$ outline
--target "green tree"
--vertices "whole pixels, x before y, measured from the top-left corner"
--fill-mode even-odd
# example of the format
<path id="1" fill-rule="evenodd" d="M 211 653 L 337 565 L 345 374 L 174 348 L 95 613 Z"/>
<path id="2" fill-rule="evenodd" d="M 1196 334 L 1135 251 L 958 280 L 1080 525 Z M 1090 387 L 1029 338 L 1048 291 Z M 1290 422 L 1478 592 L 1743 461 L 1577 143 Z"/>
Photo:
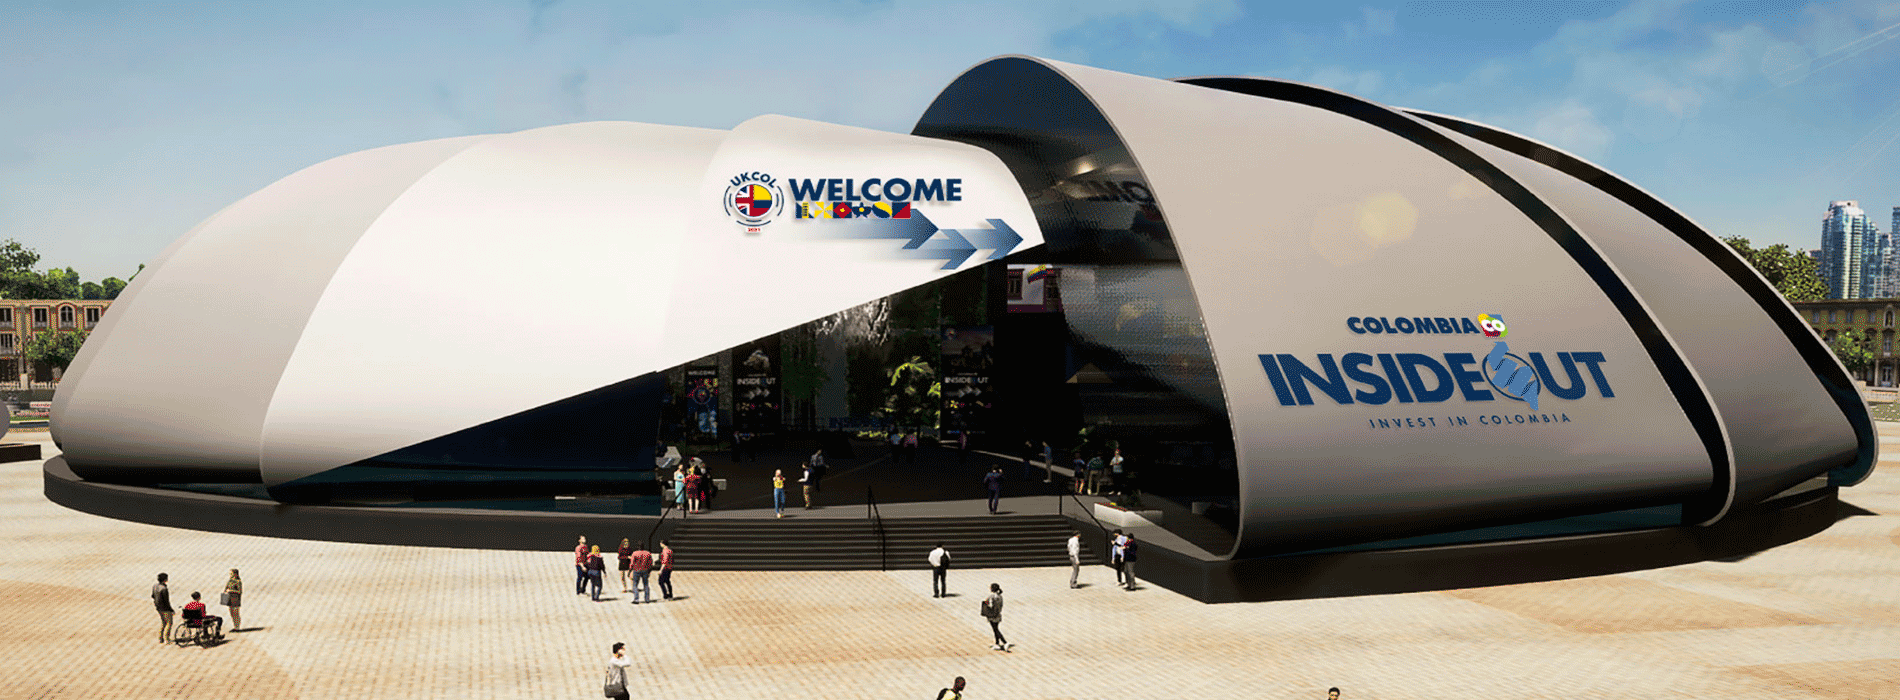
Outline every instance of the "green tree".
<path id="1" fill-rule="evenodd" d="M 885 410 L 894 425 L 921 428 L 937 428 L 941 403 L 941 386 L 935 370 L 920 356 L 912 356 L 909 361 L 901 364 L 891 371 L 888 397 Z"/>
<path id="2" fill-rule="evenodd" d="M 101 282 L 102 294 L 100 298 L 105 299 L 116 299 L 126 286 L 128 282 L 115 277 L 109 277 Z"/>
<path id="3" fill-rule="evenodd" d="M 82 284 L 78 274 L 71 266 L 64 269 L 49 269 L 44 274 L 53 296 L 43 297 L 50 299 L 80 299 L 82 292 Z"/>
<path id="4" fill-rule="evenodd" d="M 1790 301 L 1804 301 L 1824 299 L 1829 289 L 1820 277 L 1817 262 L 1803 252 L 1790 250 L 1786 244 L 1776 244 L 1763 248 L 1753 248 L 1747 238 L 1736 236 L 1722 239 L 1753 267 L 1784 297 Z"/>
<path id="5" fill-rule="evenodd" d="M 63 373 L 73 360 L 87 337 L 87 331 L 56 331 L 31 334 L 25 339 L 24 354 L 29 361 L 44 363 Z"/>
<path id="6" fill-rule="evenodd" d="M 1851 374 L 1858 374 L 1873 363 L 1872 335 L 1849 329 L 1837 335 L 1829 346 Z"/>
<path id="7" fill-rule="evenodd" d="M 87 300 L 96 300 L 105 299 L 103 286 L 99 283 L 85 282 L 80 285 L 81 292 L 79 298 Z"/>

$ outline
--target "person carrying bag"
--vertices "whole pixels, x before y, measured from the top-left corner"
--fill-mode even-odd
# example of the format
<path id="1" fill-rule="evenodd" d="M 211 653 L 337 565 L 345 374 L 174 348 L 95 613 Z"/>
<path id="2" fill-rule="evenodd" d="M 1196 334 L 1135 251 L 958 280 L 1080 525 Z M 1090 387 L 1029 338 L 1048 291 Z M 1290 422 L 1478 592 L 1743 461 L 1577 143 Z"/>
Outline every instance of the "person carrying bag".
<path id="1" fill-rule="evenodd" d="M 626 671 L 631 662 L 624 654 L 625 643 L 615 643 L 612 648 L 613 654 L 609 661 L 603 687 L 604 697 L 622 700 L 629 700 L 630 696 L 627 686 Z"/>

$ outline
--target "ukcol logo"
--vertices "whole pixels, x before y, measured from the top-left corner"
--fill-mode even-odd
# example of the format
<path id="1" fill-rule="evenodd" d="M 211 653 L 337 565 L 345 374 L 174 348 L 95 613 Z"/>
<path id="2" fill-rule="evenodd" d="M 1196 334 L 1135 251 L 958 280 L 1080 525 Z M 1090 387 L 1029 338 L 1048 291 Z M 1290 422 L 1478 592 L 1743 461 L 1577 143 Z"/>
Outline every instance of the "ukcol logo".
<path id="1" fill-rule="evenodd" d="M 758 233 L 764 225 L 770 223 L 786 206 L 786 199 L 776 180 L 770 175 L 760 172 L 748 172 L 739 174 L 731 179 L 723 197 L 724 208 L 727 215 L 746 228 L 748 233 Z"/>

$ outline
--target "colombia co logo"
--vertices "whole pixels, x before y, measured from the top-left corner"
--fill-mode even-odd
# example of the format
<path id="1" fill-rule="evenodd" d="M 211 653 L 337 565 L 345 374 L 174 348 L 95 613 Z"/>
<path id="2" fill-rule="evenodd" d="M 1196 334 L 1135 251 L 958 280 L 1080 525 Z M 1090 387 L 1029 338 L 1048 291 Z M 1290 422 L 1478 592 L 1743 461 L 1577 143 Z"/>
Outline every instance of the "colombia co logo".
<path id="1" fill-rule="evenodd" d="M 771 222 L 785 207 L 786 200 L 776 180 L 767 174 L 759 172 L 740 173 L 731 179 L 723 199 L 725 212 L 738 223 L 747 227 L 747 232 L 756 233 L 763 226 Z"/>
<path id="2" fill-rule="evenodd" d="M 1501 316 L 1492 314 L 1480 314 L 1478 318 L 1478 325 L 1484 336 L 1489 337 L 1502 337 L 1508 334 L 1508 329 Z"/>

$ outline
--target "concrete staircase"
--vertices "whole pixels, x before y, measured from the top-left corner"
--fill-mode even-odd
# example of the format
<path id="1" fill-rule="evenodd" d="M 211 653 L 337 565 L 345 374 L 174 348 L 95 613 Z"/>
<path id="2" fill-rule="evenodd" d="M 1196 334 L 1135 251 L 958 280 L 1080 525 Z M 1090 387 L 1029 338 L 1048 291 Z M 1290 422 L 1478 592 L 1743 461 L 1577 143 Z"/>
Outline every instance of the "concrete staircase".
<path id="1" fill-rule="evenodd" d="M 884 519 L 885 555 L 881 557 L 878 537 L 869 519 L 736 519 L 696 518 L 678 525 L 668 540 L 684 563 L 697 570 L 839 570 L 929 569 L 926 556 L 940 541 L 952 555 L 952 569 L 1067 566 L 1066 541 L 1072 528 L 1066 517 L 1050 514 Z M 1101 563 L 1086 545 L 1081 558 L 1085 564 Z"/>

